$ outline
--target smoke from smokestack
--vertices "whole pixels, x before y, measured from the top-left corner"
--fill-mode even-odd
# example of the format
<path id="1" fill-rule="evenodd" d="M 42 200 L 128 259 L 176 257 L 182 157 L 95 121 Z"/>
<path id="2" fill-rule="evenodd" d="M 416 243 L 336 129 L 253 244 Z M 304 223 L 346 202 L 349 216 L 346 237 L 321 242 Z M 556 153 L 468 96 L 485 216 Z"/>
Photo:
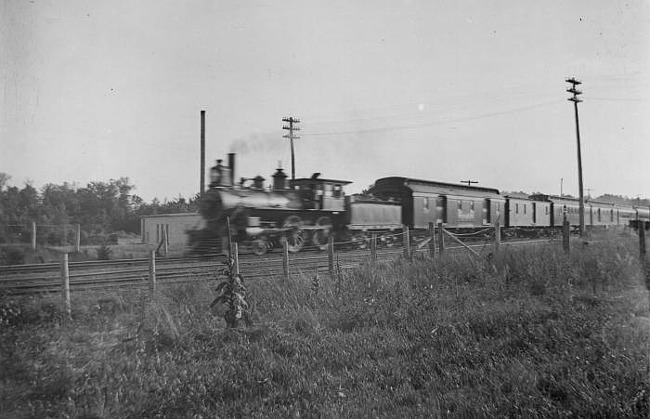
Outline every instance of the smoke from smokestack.
<path id="1" fill-rule="evenodd" d="M 282 137 L 282 132 L 267 132 L 269 133 L 253 134 L 239 138 L 230 143 L 229 152 L 242 155 L 251 154 L 270 154 L 281 153 L 286 150 L 287 142 Z"/>

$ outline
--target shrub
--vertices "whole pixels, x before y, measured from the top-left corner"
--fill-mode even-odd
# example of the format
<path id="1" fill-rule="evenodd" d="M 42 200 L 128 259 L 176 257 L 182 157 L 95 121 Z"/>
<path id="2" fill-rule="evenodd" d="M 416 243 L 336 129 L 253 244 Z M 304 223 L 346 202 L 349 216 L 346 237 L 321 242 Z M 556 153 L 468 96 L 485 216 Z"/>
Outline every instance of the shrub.
<path id="1" fill-rule="evenodd" d="M 0 248 L 0 265 L 19 265 L 25 263 L 25 250 L 20 247 L 7 247 L 5 248 Z"/>
<path id="2" fill-rule="evenodd" d="M 96 249 L 97 253 L 97 256 L 98 260 L 109 260 L 112 254 L 112 250 L 106 243 L 102 243 L 101 246 Z"/>

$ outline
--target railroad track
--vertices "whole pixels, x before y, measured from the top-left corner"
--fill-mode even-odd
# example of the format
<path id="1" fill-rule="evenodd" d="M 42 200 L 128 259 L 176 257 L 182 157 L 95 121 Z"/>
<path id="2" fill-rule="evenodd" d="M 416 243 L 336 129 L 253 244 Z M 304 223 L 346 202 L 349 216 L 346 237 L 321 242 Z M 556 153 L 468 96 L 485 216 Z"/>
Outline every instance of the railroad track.
<path id="1" fill-rule="evenodd" d="M 147 288 L 150 273 L 148 259 L 122 259 L 120 260 L 73 262 L 68 263 L 70 290 L 73 292 L 120 288 Z M 20 295 L 59 292 L 61 288 L 61 263 L 46 263 L 33 265 L 0 266 L 0 294 Z M 223 270 L 225 257 L 221 256 L 213 256 L 209 258 L 190 257 L 176 258 L 156 258 L 156 283 L 165 284 L 188 282 L 218 278 Z M 243 254 L 239 259 L 240 272 L 245 279 L 282 278 L 284 273 L 282 256 L 280 252 L 259 256 Z M 327 252 L 305 252 L 290 255 L 289 270 L 290 274 L 313 274 L 317 271 L 322 274 L 329 273 L 329 258 Z M 370 249 L 358 250 L 336 251 L 335 262 L 342 269 L 348 269 L 359 265 L 370 258 Z M 403 253 L 403 247 L 377 249 L 377 261 L 388 261 L 399 258 Z M 507 242 L 503 242 L 502 246 L 538 244 L 547 244 L 554 241 L 545 239 Z M 491 251 L 492 245 L 483 243 L 467 245 L 477 251 Z M 467 251 L 461 245 L 445 247 L 445 252 Z M 413 250 L 418 253 L 428 253 L 426 246 L 420 250 L 414 245 Z"/>

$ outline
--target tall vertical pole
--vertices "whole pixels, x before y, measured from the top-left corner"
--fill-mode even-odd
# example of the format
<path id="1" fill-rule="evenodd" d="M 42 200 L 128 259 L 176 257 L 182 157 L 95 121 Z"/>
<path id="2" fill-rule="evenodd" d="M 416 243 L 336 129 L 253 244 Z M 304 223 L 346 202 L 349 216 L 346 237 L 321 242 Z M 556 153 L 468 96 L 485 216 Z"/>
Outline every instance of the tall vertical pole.
<path id="1" fill-rule="evenodd" d="M 584 200 L 583 183 L 582 170 L 581 147 L 579 124 L 578 103 L 583 101 L 577 97 L 583 93 L 576 89 L 576 85 L 580 85 L 582 83 L 574 78 L 569 78 L 565 80 L 573 86 L 566 91 L 573 94 L 573 96 L 567 100 L 574 102 L 575 121 L 576 127 L 577 150 L 578 168 L 579 192 L 579 230 L 581 238 L 584 234 L 585 229 L 584 208 Z"/>
<path id="2" fill-rule="evenodd" d="M 201 196 L 205 190 L 205 110 L 201 110 L 200 114 L 201 116 L 201 123 L 200 144 L 201 152 L 200 159 L 201 159 L 200 164 L 200 190 L 199 192 Z"/>
<path id="3" fill-rule="evenodd" d="M 292 180 L 295 180 L 295 161 L 294 144 L 293 140 L 301 137 L 294 135 L 294 131 L 298 131 L 301 129 L 293 124 L 301 123 L 299 119 L 291 117 L 286 117 L 281 120 L 289 125 L 284 125 L 282 129 L 290 131 L 288 132 L 290 133 L 282 137 L 290 139 L 291 153 L 291 168 Z"/>

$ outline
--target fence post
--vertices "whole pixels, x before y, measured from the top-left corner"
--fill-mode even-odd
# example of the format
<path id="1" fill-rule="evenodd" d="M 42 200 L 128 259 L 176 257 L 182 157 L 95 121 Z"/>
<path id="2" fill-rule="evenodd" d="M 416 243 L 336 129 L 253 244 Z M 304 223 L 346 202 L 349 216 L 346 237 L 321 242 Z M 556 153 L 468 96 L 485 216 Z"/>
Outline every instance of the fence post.
<path id="1" fill-rule="evenodd" d="M 166 229 L 163 224 L 162 234 L 163 246 L 163 253 L 166 257 L 168 253 L 168 242 L 167 229 Z"/>
<path id="2" fill-rule="evenodd" d="M 443 223 L 439 221 L 437 231 L 438 229 L 438 242 L 439 254 L 442 255 L 444 251 L 444 234 Z"/>
<path id="3" fill-rule="evenodd" d="M 566 253 L 570 253 L 570 225 L 569 221 L 565 219 L 563 222 L 562 236 L 563 238 L 563 248 Z"/>
<path id="4" fill-rule="evenodd" d="M 239 264 L 238 243 L 234 242 L 232 246 L 233 246 L 233 255 L 234 261 L 233 263 L 234 275 L 237 276 L 240 274 Z"/>
<path id="5" fill-rule="evenodd" d="M 331 276 L 334 272 L 334 236 L 330 235 L 328 239 L 328 269 Z"/>
<path id="6" fill-rule="evenodd" d="M 289 257 L 288 244 L 286 240 L 284 240 L 283 243 L 283 265 L 284 281 L 288 283 L 289 277 Z"/>
<path id="7" fill-rule="evenodd" d="M 227 241 L 228 249 L 227 248 L 229 260 L 231 257 L 232 259 L 232 234 L 230 222 L 230 217 L 227 217 L 226 223 L 227 229 Z M 286 240 L 285 243 L 286 245 Z M 222 251 L 223 253 L 223 248 Z"/>
<path id="8" fill-rule="evenodd" d="M 429 242 L 428 244 L 430 257 L 433 259 L 435 258 L 435 249 L 436 251 L 435 241 L 436 237 L 435 236 L 435 224 L 431 221 L 428 226 L 429 232 Z"/>
<path id="9" fill-rule="evenodd" d="M 156 273 L 155 256 L 156 252 L 157 251 L 153 250 L 150 252 L 149 259 L 149 287 L 151 292 L 154 293 L 156 289 Z"/>
<path id="10" fill-rule="evenodd" d="M 645 226 L 646 222 L 642 220 L 641 220 L 637 222 L 638 228 L 639 239 L 640 253 L 640 257 L 642 262 L 646 261 L 645 260 L 646 254 L 646 241 Z"/>
<path id="11" fill-rule="evenodd" d="M 372 262 L 375 262 L 377 258 L 377 233 L 372 233 L 371 240 L 371 258 Z"/>
<path id="12" fill-rule="evenodd" d="M 408 226 L 404 225 L 403 226 L 404 247 L 404 256 L 408 259 L 412 258 L 411 257 L 410 238 L 410 231 Z"/>
<path id="13" fill-rule="evenodd" d="M 499 221 L 496 221 L 494 227 L 495 225 L 495 238 L 494 253 L 497 254 L 499 253 L 501 242 L 501 232 L 500 225 Z"/>
<path id="14" fill-rule="evenodd" d="M 571 241 L 569 240 L 571 235 L 571 225 L 568 220 L 564 220 L 562 223 L 562 247 L 566 253 L 570 253 L 569 252 L 571 248 Z"/>
<path id="15" fill-rule="evenodd" d="M 36 251 L 36 222 L 34 221 L 32 221 L 32 231 L 31 242 L 32 250 Z"/>
<path id="16" fill-rule="evenodd" d="M 80 245 L 81 233 L 81 229 L 80 224 L 76 224 L 76 228 L 75 245 L 75 252 L 78 253 L 80 252 Z"/>
<path id="17" fill-rule="evenodd" d="M 61 265 L 62 294 L 63 300 L 63 308 L 67 319 L 71 319 L 71 311 L 70 292 L 69 275 L 68 254 L 64 253 L 62 258 Z"/>

